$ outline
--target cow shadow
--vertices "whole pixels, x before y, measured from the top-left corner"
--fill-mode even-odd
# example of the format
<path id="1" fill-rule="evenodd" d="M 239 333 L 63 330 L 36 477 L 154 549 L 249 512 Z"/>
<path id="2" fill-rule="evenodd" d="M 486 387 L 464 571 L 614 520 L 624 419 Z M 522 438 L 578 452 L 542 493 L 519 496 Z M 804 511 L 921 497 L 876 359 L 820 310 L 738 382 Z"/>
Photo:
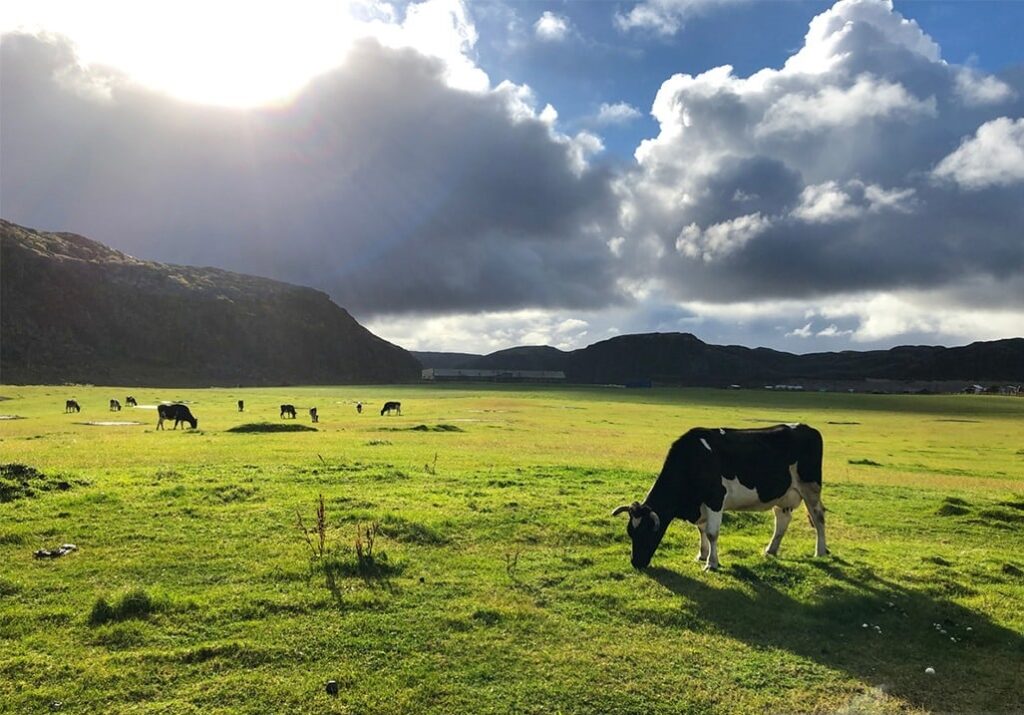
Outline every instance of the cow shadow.
<path id="1" fill-rule="evenodd" d="M 691 577 L 663 567 L 650 567 L 644 573 L 679 600 L 666 611 L 636 614 L 639 620 L 654 621 L 663 627 L 718 632 L 760 649 L 780 649 L 853 677 L 883 698 L 892 695 L 927 711 L 986 712 L 1020 711 L 1020 694 L 1024 688 L 1024 636 L 995 623 L 985 615 L 949 600 L 924 584 L 909 586 L 879 578 L 863 568 L 835 558 L 813 561 L 810 568 L 822 573 L 809 575 L 806 568 L 765 561 L 752 567 L 737 565 L 711 577 L 696 573 Z M 799 599 L 780 589 L 779 585 L 804 595 Z M 936 675 L 926 674 L 927 667 L 934 667 Z M 813 594 L 804 585 L 813 581 Z"/>

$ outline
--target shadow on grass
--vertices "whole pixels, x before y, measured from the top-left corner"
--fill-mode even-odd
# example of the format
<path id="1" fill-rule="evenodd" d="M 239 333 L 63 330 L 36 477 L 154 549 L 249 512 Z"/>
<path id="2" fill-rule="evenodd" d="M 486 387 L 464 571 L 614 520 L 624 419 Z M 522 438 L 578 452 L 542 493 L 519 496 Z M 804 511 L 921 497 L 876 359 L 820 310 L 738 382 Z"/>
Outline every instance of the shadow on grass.
<path id="1" fill-rule="evenodd" d="M 403 571 L 401 564 L 392 564 L 384 552 L 378 557 L 357 560 L 354 556 L 342 559 L 328 558 L 316 563 L 314 568 L 322 572 L 325 580 L 325 585 L 339 609 L 345 609 L 344 590 L 340 583 L 347 579 L 360 578 L 365 586 L 382 590 L 393 594 L 396 590 L 390 579 Z"/>
<path id="2" fill-rule="evenodd" d="M 997 712 L 1019 711 L 1019 695 L 1024 685 L 1024 636 L 992 622 L 987 616 L 946 600 L 877 577 L 838 559 L 811 562 L 826 580 L 810 602 L 800 601 L 776 588 L 807 574 L 773 561 L 755 567 L 739 566 L 728 568 L 710 580 L 700 576 L 693 578 L 659 566 L 647 569 L 645 574 L 681 600 L 679 613 L 659 620 L 662 626 L 684 629 L 709 627 L 755 647 L 781 649 L 842 672 L 928 711 Z M 738 582 L 731 589 L 725 580 L 731 576 Z M 925 667 L 934 667 L 938 675 L 926 675 Z"/>

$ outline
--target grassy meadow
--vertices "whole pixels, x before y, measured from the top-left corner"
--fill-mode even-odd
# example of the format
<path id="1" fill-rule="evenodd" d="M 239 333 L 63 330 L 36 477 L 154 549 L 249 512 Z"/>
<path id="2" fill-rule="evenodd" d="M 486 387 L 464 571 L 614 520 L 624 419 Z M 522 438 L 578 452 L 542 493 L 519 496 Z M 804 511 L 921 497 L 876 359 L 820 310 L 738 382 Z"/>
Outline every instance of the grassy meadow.
<path id="1" fill-rule="evenodd" d="M 743 391 L 436 386 L 185 389 L 0 386 L 0 422 L 0 463 L 29 465 L 39 473 L 0 475 L 0 711 L 15 713 L 654 713 L 1022 711 L 1024 687 L 1024 399 L 979 396 L 900 396 Z M 772 531 L 771 513 L 727 514 L 720 539 L 721 572 L 704 574 L 695 562 L 697 530 L 676 521 L 646 572 L 631 569 L 624 520 L 609 517 L 615 505 L 644 497 L 672 440 L 691 426 L 757 426 L 799 420 L 819 428 L 825 439 L 824 491 L 831 557 L 813 559 L 814 534 L 803 515 L 793 521 L 777 560 L 761 555 Z M 200 429 L 155 431 L 159 400 L 189 400 Z M 303 408 L 294 423 L 317 431 L 270 432 L 259 423 L 279 425 L 278 404 L 319 407 L 320 423 L 312 426 Z M 32 552 L 69 542 L 79 550 L 57 559 L 35 559 Z M 107 401 L 130 393 L 141 406 L 110 414 Z M 403 401 L 403 416 L 381 417 L 377 411 L 389 398 Z M 324 554 L 315 529 L 319 494 L 324 495 Z M 78 399 L 82 413 L 64 414 L 66 398 Z M 96 426 L 89 421 L 138 421 L 142 425 Z M 338 681 L 337 697 L 324 692 L 328 680 Z"/>

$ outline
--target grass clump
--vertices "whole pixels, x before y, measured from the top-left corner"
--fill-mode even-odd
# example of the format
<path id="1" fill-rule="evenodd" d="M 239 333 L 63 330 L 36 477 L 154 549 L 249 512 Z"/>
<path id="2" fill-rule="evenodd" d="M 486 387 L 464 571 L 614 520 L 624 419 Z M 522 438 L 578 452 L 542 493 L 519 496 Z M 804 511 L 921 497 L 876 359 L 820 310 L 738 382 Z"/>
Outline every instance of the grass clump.
<path id="1" fill-rule="evenodd" d="M 274 433 L 297 432 L 317 432 L 317 429 L 309 426 L 293 423 L 282 423 L 261 422 L 257 423 L 245 423 L 225 430 L 230 433 Z"/>
<path id="2" fill-rule="evenodd" d="M 880 467 L 885 465 L 870 459 L 863 458 L 861 459 L 851 459 L 847 461 L 851 465 Z"/>
<path id="3" fill-rule="evenodd" d="M 33 497 L 39 492 L 56 490 L 63 491 L 73 488 L 71 482 L 61 478 L 48 476 L 30 466 L 16 463 L 0 464 L 0 503 L 10 502 L 17 499 Z"/>
<path id="4" fill-rule="evenodd" d="M 431 432 L 465 432 L 462 428 L 456 425 L 448 424 L 437 424 L 432 426 L 425 424 L 420 424 L 415 426 L 404 428 L 388 428 L 388 431 L 404 431 Z"/>
<path id="5" fill-rule="evenodd" d="M 936 514 L 940 516 L 960 516 L 970 513 L 969 503 L 961 498 L 953 497 L 946 497 L 940 507 L 936 510 Z"/>
<path id="6" fill-rule="evenodd" d="M 159 604 L 144 589 L 135 589 L 123 595 L 113 603 L 109 603 L 104 597 L 97 598 L 89 618 L 90 625 L 96 626 L 108 623 L 130 620 L 146 620 L 160 609 Z"/>

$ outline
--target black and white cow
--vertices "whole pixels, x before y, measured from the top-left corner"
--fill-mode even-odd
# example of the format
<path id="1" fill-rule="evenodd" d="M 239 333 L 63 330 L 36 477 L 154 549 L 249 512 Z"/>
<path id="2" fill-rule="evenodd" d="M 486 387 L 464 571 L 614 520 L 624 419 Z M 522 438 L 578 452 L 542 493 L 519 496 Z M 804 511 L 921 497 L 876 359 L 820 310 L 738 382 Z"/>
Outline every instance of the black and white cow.
<path id="1" fill-rule="evenodd" d="M 198 421 L 192 414 L 187 406 L 182 404 L 162 404 L 157 407 L 159 417 L 157 427 L 157 429 L 164 429 L 163 424 L 165 420 L 174 420 L 174 429 L 177 429 L 181 422 L 188 422 L 193 429 L 197 429 Z"/>
<path id="2" fill-rule="evenodd" d="M 67 413 L 73 412 L 78 413 L 81 409 L 79 403 L 75 400 L 66 400 L 65 411 Z"/>
<path id="3" fill-rule="evenodd" d="M 288 404 L 282 404 L 280 407 L 280 418 L 291 417 L 289 418 L 296 419 L 296 409 L 294 405 Z"/>
<path id="4" fill-rule="evenodd" d="M 309 409 L 309 413 L 312 423 L 318 423 L 318 410 L 315 406 Z"/>
<path id="5" fill-rule="evenodd" d="M 137 407 L 137 403 L 136 399 L 132 396 L 127 396 L 126 399 L 126 405 L 130 407 Z"/>
<path id="6" fill-rule="evenodd" d="M 696 561 L 705 563 L 706 571 L 719 568 L 717 544 L 723 512 L 727 510 L 775 510 L 775 532 L 764 553 L 775 556 L 794 512 L 802 501 L 806 503 L 810 521 L 817 533 L 816 556 L 828 554 L 825 539 L 825 510 L 821 500 L 823 443 L 820 433 L 808 425 L 794 424 L 757 429 L 693 428 L 683 435 L 671 446 L 659 476 L 642 503 L 636 502 L 616 508 L 612 516 L 628 511 L 627 532 L 632 541 L 632 565 L 639 570 L 648 566 L 670 523 L 678 517 L 696 525 L 700 535 L 700 548 Z"/>
<path id="7" fill-rule="evenodd" d="M 388 401 L 384 403 L 380 413 L 382 417 L 386 414 L 391 414 L 393 410 L 394 412 L 401 416 L 401 403 L 396 401 Z"/>
<path id="8" fill-rule="evenodd" d="M 238 412 L 244 412 L 244 400 L 238 400 L 237 403 L 237 408 Z"/>
<path id="9" fill-rule="evenodd" d="M 122 407 L 119 401 L 115 399 L 111 399 L 109 402 L 109 411 L 121 411 Z"/>

